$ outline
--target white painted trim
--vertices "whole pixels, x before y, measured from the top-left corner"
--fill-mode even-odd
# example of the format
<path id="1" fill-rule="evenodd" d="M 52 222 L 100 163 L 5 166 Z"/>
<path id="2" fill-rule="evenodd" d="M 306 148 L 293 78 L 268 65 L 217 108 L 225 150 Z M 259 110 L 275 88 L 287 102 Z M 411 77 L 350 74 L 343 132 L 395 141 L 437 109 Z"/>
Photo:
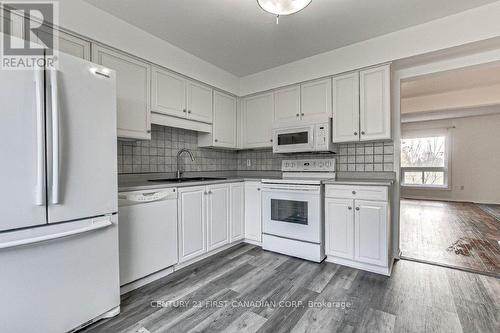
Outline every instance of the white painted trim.
<path id="1" fill-rule="evenodd" d="M 192 130 L 200 132 L 211 133 L 212 131 L 212 125 L 192 120 L 179 118 L 163 114 L 152 112 L 151 115 L 151 123 L 160 125 L 167 126 Z"/>
<path id="2" fill-rule="evenodd" d="M 332 256 L 328 256 L 325 260 L 327 262 L 338 264 L 358 269 L 367 271 L 384 275 L 389 276 L 391 275 L 394 260 L 391 260 L 388 267 L 385 267 L 368 264 L 358 262 L 347 259 Z"/>
<path id="3" fill-rule="evenodd" d="M 496 114 L 500 113 L 500 105 L 489 105 L 487 106 L 474 107 L 468 108 L 425 112 L 411 113 L 401 115 L 401 122 L 404 123 L 420 122 L 425 121 L 440 120 L 462 118 Z"/>
<path id="4" fill-rule="evenodd" d="M 203 254 L 195 258 L 194 258 L 182 263 L 180 263 L 174 266 L 174 271 L 177 271 L 181 269 L 191 265 L 197 262 L 212 256 L 218 253 L 228 249 L 232 247 L 241 243 L 243 242 L 241 241 L 235 241 L 237 242 L 227 244 L 209 252 Z"/>
<path id="5" fill-rule="evenodd" d="M 494 205 L 500 205 L 500 202 L 488 202 L 478 201 L 462 200 L 458 199 L 438 198 L 426 196 L 425 197 L 413 196 L 408 196 L 406 195 L 401 197 L 401 199 L 417 200 L 424 201 L 433 201 L 450 202 L 471 203 L 477 204 Z"/>
<path id="6" fill-rule="evenodd" d="M 120 287 L 120 295 L 122 295 L 145 285 L 162 278 L 174 272 L 173 266 L 166 268 L 157 272 L 151 274 L 145 277 L 129 283 L 124 285 Z"/>
<path id="7" fill-rule="evenodd" d="M 262 242 L 257 241 L 246 238 L 242 241 L 245 243 L 257 246 L 262 247 Z"/>

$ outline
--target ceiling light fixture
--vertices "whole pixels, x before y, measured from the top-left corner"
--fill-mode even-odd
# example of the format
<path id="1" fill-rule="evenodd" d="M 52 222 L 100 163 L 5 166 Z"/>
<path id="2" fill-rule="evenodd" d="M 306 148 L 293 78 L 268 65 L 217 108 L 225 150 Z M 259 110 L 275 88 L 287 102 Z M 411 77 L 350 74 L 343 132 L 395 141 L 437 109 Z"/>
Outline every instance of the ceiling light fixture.
<path id="1" fill-rule="evenodd" d="M 276 15 L 276 23 L 279 24 L 279 17 L 283 15 L 288 15 L 293 14 L 302 10 L 310 4 L 313 0 L 257 0 L 257 2 L 262 9 L 272 14 Z"/>

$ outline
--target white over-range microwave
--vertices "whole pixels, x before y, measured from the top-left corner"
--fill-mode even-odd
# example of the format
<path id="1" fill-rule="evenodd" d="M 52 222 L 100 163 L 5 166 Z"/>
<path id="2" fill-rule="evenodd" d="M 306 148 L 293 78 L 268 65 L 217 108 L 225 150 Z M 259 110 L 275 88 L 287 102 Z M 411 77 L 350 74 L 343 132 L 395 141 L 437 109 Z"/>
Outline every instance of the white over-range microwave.
<path id="1" fill-rule="evenodd" d="M 284 127 L 280 127 L 273 129 L 273 153 L 289 153 L 312 152 L 334 152 L 334 146 L 332 142 L 332 123 L 331 119 L 326 122 L 296 126 Z"/>

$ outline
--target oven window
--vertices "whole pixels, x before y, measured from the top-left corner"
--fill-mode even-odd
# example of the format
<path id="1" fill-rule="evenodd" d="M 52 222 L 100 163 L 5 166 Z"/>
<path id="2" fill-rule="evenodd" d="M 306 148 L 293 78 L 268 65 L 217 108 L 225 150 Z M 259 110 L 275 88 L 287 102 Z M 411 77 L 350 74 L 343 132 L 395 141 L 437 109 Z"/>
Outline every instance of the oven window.
<path id="1" fill-rule="evenodd" d="M 282 134 L 278 134 L 278 145 L 281 146 L 288 145 L 303 144 L 307 144 L 308 142 L 308 133 L 309 132 L 305 131 L 304 132 L 290 133 Z"/>
<path id="2" fill-rule="evenodd" d="M 300 201 L 285 200 L 275 199 L 271 199 L 271 219 L 275 221 L 279 221 L 304 225 L 308 225 L 308 202 Z"/>

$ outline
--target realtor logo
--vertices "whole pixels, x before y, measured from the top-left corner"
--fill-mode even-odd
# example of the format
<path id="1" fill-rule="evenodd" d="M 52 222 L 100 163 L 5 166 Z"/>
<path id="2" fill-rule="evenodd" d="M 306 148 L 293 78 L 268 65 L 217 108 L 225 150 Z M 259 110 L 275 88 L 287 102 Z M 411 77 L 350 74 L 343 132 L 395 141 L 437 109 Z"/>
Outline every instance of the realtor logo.
<path id="1" fill-rule="evenodd" d="M 1 22 L 3 34 L 1 40 L 1 69 L 8 69 L 54 68 L 56 59 L 58 37 L 57 30 L 52 27 L 57 26 L 58 10 L 58 2 L 41 2 L 9 1 L 0 3 L 1 13 Z"/>

